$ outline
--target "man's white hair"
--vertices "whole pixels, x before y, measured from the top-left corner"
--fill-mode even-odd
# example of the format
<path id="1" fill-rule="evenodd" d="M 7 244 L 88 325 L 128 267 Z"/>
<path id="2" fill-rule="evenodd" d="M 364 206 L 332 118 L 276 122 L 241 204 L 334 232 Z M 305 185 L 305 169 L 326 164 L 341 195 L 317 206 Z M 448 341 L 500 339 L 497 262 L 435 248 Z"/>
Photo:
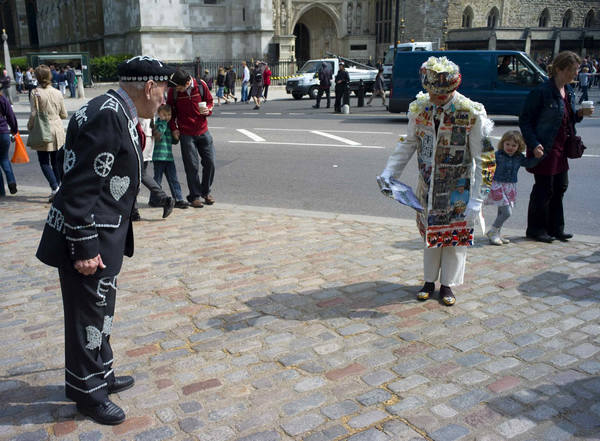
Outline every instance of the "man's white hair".
<path id="1" fill-rule="evenodd" d="M 119 86 L 125 89 L 129 89 L 138 90 L 140 91 L 144 89 L 146 82 L 134 82 L 126 81 L 128 82 L 119 81 Z"/>

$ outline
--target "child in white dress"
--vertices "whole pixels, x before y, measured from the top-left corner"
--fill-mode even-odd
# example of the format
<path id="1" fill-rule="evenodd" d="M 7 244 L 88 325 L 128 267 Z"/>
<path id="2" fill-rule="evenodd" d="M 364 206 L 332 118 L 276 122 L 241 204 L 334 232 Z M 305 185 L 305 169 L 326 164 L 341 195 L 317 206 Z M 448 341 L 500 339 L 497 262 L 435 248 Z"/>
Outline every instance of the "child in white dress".
<path id="1" fill-rule="evenodd" d="M 496 205 L 498 209 L 497 217 L 487 234 L 490 243 L 494 245 L 502 245 L 510 242 L 501 236 L 501 229 L 504 223 L 512 215 L 512 208 L 515 204 L 517 194 L 516 187 L 518 171 L 521 166 L 527 168 L 536 166 L 543 154 L 543 148 L 539 145 L 534 151 L 534 158 L 526 158 L 523 153 L 526 147 L 525 141 L 519 131 L 508 131 L 502 137 L 499 143 L 496 153 L 496 168 L 490 192 L 485 203 L 488 205 Z"/>

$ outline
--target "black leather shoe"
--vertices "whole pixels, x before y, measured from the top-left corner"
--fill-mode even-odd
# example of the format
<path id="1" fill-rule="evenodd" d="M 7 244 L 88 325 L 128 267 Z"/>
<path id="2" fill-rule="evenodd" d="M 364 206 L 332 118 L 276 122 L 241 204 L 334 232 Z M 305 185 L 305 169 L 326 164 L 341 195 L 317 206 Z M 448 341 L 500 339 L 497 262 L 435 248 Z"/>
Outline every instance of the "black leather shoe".
<path id="1" fill-rule="evenodd" d="M 552 243 L 554 239 L 549 235 L 545 233 L 541 234 L 534 235 L 528 234 L 527 233 L 527 237 L 533 240 L 540 242 L 548 243 Z"/>
<path id="2" fill-rule="evenodd" d="M 115 378 L 114 384 L 108 386 L 108 394 L 118 393 L 133 387 L 135 381 L 132 376 L 120 376 Z"/>
<path id="3" fill-rule="evenodd" d="M 91 418 L 99 424 L 110 425 L 117 425 L 125 421 L 125 413 L 121 408 L 111 401 L 107 399 L 105 402 L 92 406 L 88 406 L 77 404 L 77 410 L 82 414 Z"/>
<path id="4" fill-rule="evenodd" d="M 167 217 L 172 213 L 175 203 L 175 202 L 172 197 L 167 197 L 163 202 L 163 213 L 162 218 L 166 218 Z"/>
<path id="5" fill-rule="evenodd" d="M 560 233 L 552 235 L 555 238 L 561 241 L 566 241 L 572 238 L 573 236 L 573 234 L 562 232 L 564 233 Z"/>
<path id="6" fill-rule="evenodd" d="M 17 186 L 16 182 L 12 182 L 14 183 L 8 183 L 8 186 L 10 194 L 16 194 L 17 192 Z"/>

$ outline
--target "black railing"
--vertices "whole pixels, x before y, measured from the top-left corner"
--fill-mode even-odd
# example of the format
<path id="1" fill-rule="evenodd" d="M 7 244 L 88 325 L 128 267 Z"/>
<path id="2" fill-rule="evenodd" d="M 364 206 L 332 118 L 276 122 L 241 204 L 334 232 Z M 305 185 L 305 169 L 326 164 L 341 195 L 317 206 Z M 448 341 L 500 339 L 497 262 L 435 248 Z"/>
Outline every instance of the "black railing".
<path id="1" fill-rule="evenodd" d="M 257 59 L 267 62 L 272 73 L 272 84 L 285 84 L 285 78 L 293 75 L 297 72 L 296 60 L 280 60 L 276 62 L 271 62 L 263 57 L 250 57 L 246 59 L 197 59 L 193 62 L 183 63 L 174 63 L 174 65 L 197 77 L 203 77 L 205 69 L 209 71 L 209 75 L 213 77 L 215 85 L 216 83 L 216 78 L 221 67 L 225 68 L 231 66 L 236 73 L 237 81 L 238 85 L 241 81 L 242 71 L 242 61 L 246 61 L 250 70 Z"/>

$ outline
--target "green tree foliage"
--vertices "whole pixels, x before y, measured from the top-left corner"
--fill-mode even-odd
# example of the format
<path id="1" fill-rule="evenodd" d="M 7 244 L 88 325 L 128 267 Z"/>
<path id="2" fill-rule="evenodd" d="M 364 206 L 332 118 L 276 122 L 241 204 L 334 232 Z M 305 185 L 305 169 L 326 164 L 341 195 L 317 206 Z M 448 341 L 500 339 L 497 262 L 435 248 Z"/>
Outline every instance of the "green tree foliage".
<path id="1" fill-rule="evenodd" d="M 126 54 L 122 54 L 118 55 L 109 55 L 92 58 L 90 62 L 93 81 L 99 82 L 118 81 L 117 66 L 119 63 L 132 57 L 132 55 Z"/>

